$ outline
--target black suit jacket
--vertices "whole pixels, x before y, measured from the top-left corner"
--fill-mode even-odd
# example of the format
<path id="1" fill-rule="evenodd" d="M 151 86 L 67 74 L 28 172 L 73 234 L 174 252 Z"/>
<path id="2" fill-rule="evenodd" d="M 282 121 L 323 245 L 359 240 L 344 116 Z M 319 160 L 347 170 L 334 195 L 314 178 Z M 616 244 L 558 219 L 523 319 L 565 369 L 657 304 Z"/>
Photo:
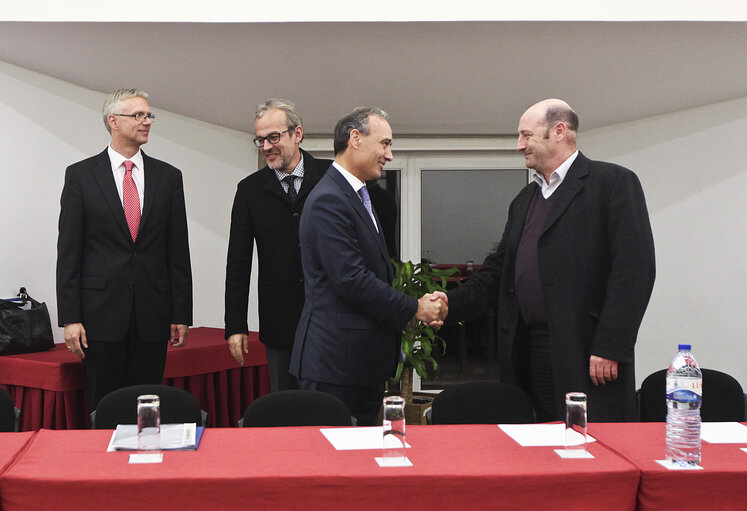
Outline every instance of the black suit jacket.
<path id="1" fill-rule="evenodd" d="M 588 411 L 590 421 L 619 421 L 634 419 L 636 412 L 635 399 L 634 347 L 639 327 L 652 291 L 655 275 L 654 246 L 644 195 L 638 177 L 629 170 L 614 164 L 589 160 L 580 152 L 556 193 L 538 243 L 538 253 L 541 281 L 547 304 L 549 334 L 552 345 L 552 370 L 556 396 L 556 412 L 562 417 L 565 392 L 575 391 L 586 392 L 589 398 Z M 449 321 L 478 316 L 491 304 L 498 303 L 500 373 L 503 380 L 528 386 L 527 337 L 521 323 L 515 288 L 516 255 L 528 208 L 539 187 L 533 183 L 525 187 L 512 202 L 503 236 L 496 251 L 486 258 L 482 269 L 470 280 L 449 293 Z M 619 361 L 619 378 L 604 386 L 595 387 L 588 376 L 590 354 Z"/>
<path id="2" fill-rule="evenodd" d="M 383 235 L 377 231 L 359 196 L 336 168 L 331 167 L 308 197 L 301 221 L 300 230 L 303 269 L 305 278 L 305 303 L 296 334 L 289 373 L 299 378 L 341 385 L 364 387 L 381 384 L 391 375 L 400 355 L 401 331 L 417 311 L 417 300 L 391 288 L 393 270 Z"/>
<path id="3" fill-rule="evenodd" d="M 295 204 L 291 203 L 272 169 L 265 167 L 239 182 L 233 204 L 226 270 L 225 297 L 225 337 L 238 333 L 248 333 L 247 313 L 254 240 L 256 240 L 259 263 L 258 287 L 260 340 L 267 345 L 280 348 L 292 346 L 296 327 L 304 302 L 304 287 L 299 238 L 299 222 L 306 198 L 331 163 L 331 160 L 318 160 L 303 150 L 304 176 Z"/>
<path id="4" fill-rule="evenodd" d="M 137 239 L 133 243 L 126 221 L 122 204 L 117 191 L 107 150 L 97 155 L 67 167 L 61 199 L 59 226 L 57 270 L 57 300 L 59 325 L 82 323 L 90 341 L 116 341 L 124 339 L 130 324 L 133 307 L 136 311 L 137 327 L 142 338 L 150 342 L 167 342 L 170 338 L 170 323 L 192 325 L 192 282 L 185 205 L 181 172 L 173 166 L 143 154 L 145 185 L 142 216 Z"/>

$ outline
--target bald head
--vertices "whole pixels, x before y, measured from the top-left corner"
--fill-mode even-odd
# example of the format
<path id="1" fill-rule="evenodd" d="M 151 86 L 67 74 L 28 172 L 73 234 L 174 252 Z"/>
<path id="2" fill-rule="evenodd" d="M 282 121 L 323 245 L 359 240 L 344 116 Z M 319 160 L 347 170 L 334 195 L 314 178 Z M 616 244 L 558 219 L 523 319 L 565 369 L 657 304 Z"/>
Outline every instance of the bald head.
<path id="1" fill-rule="evenodd" d="M 568 103 L 559 99 L 547 99 L 537 103 L 529 108 L 527 112 L 534 110 L 539 116 L 544 118 L 544 124 L 547 129 L 552 128 L 557 122 L 563 122 L 568 130 L 574 133 L 574 141 L 575 139 L 575 134 L 578 130 L 579 123 L 578 116 Z"/>
<path id="2" fill-rule="evenodd" d="M 527 167 L 534 169 L 543 174 L 548 180 L 551 173 L 576 150 L 576 134 L 578 127 L 578 117 L 571 107 L 564 101 L 557 99 L 546 99 L 535 104 L 528 108 L 519 121 L 519 136 L 516 149 L 524 153 Z"/>

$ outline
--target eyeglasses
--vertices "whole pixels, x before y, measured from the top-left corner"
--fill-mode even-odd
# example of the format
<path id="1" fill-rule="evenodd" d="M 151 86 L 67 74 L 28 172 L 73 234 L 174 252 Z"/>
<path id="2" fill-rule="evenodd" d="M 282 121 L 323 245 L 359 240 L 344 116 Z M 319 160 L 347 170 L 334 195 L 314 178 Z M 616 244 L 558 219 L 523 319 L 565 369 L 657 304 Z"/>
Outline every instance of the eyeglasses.
<path id="1" fill-rule="evenodd" d="M 153 113 L 138 112 L 134 114 L 111 114 L 117 116 L 122 116 L 131 117 L 135 119 L 136 121 L 141 122 L 147 118 L 154 122 L 155 116 Z"/>
<path id="2" fill-rule="evenodd" d="M 290 131 L 291 131 L 291 127 L 281 132 L 274 132 L 269 134 L 265 137 L 257 137 L 253 139 L 254 144 L 258 147 L 262 147 L 265 141 L 267 141 L 273 145 L 279 142 L 281 135 Z"/>

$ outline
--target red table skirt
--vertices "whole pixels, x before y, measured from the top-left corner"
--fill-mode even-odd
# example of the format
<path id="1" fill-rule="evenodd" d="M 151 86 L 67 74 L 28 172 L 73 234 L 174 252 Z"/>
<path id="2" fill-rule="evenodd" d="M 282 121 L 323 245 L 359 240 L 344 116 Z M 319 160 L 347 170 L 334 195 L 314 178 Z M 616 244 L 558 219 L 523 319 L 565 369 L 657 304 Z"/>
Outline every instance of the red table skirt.
<path id="1" fill-rule="evenodd" d="M 269 392 L 269 377 L 264 346 L 260 343 L 256 332 L 250 333 L 249 353 L 245 355 L 245 365 L 240 367 L 231 356 L 221 328 L 191 328 L 187 346 L 180 348 L 169 347 L 163 384 L 185 389 L 194 395 L 208 414 L 208 427 L 234 427 L 247 406 L 256 398 Z M 89 427 L 90 423 L 81 362 L 66 350 L 65 344 L 57 344 L 54 349 L 46 352 L 0 357 L 0 386 L 9 391 L 16 406 L 21 410 L 20 427 L 22 431 L 44 429 L 80 429 Z"/>

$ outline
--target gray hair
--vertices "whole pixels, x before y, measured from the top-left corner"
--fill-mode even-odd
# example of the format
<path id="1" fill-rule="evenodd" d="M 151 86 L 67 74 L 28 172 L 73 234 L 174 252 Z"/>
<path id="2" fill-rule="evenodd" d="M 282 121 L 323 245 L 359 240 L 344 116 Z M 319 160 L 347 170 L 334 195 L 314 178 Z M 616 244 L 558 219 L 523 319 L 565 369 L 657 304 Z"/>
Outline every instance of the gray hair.
<path id="1" fill-rule="evenodd" d="M 545 125 L 548 130 L 553 127 L 556 123 L 561 122 L 565 123 L 569 131 L 578 132 L 579 120 L 577 115 L 573 109 L 566 105 L 559 104 L 555 104 L 548 107 L 545 113 Z"/>
<path id="2" fill-rule="evenodd" d="M 337 122 L 334 131 L 334 154 L 336 155 L 345 151 L 347 147 L 351 132 L 355 129 L 365 135 L 369 135 L 369 117 L 374 115 L 388 121 L 389 116 L 386 112 L 379 108 L 362 106 L 356 108 Z"/>
<path id="3" fill-rule="evenodd" d="M 284 112 L 286 116 L 287 128 L 292 131 L 298 126 L 303 126 L 301 117 L 296 108 L 295 104 L 288 100 L 281 98 L 269 98 L 263 103 L 258 105 L 255 114 L 255 119 L 258 119 L 264 116 L 269 110 L 280 110 Z"/>
<path id="4" fill-rule="evenodd" d="M 102 107 L 103 120 L 107 131 L 111 133 L 111 129 L 108 122 L 109 115 L 117 113 L 122 113 L 114 110 L 121 110 L 120 103 L 124 100 L 134 97 L 141 97 L 146 100 L 147 100 L 149 96 L 145 91 L 132 88 L 123 88 L 125 89 L 120 89 L 110 94 L 105 101 Z"/>

